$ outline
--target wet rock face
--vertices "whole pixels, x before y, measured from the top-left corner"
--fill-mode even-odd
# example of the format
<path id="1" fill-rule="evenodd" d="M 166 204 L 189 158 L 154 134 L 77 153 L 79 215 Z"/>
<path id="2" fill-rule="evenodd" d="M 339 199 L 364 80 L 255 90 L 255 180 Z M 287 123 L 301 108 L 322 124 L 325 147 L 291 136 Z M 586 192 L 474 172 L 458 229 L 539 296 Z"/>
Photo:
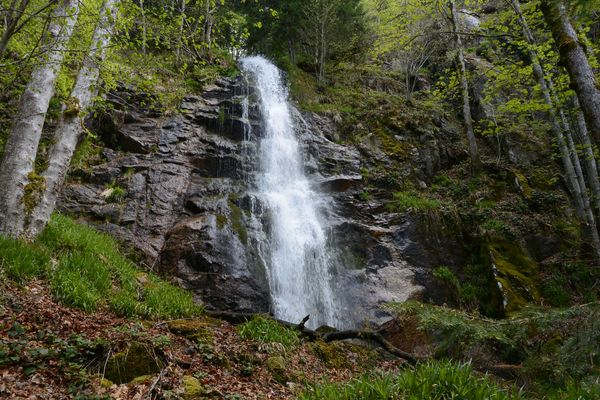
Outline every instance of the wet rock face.
<path id="1" fill-rule="evenodd" d="M 244 250 L 247 237 L 245 214 L 240 207 L 242 194 L 247 190 L 246 174 L 254 169 L 253 148 L 256 142 L 244 141 L 247 131 L 242 116 L 241 96 L 246 89 L 239 80 L 222 80 L 208 87 L 202 96 L 185 97 L 180 114 L 169 118 L 155 115 L 152 111 L 125 105 L 122 100 L 127 94 L 117 93 L 108 98 L 116 110 L 101 116 L 90 124 L 108 146 L 103 153 L 105 162 L 87 171 L 75 171 L 78 178 L 65 186 L 61 207 L 63 211 L 78 214 L 100 229 L 109 232 L 140 253 L 145 264 L 159 272 L 171 275 L 183 286 L 191 289 L 210 308 L 268 312 L 269 296 L 264 270 L 255 253 Z M 126 195 L 122 201 L 111 203 L 100 194 L 110 185 L 124 188 Z M 256 134 L 260 132 L 255 111 L 249 108 L 250 121 Z"/>
<path id="2" fill-rule="evenodd" d="M 76 214 L 102 230 L 109 232 L 140 253 L 145 264 L 158 272 L 171 276 L 182 286 L 191 289 L 209 309 L 251 312 L 269 312 L 270 299 L 264 259 L 268 257 L 258 244 L 268 233 L 268 213 L 247 194 L 252 190 L 253 172 L 257 167 L 256 151 L 262 132 L 258 109 L 251 103 L 244 107 L 245 94 L 252 93 L 240 79 L 222 79 L 207 87 L 201 95 L 185 97 L 178 115 L 169 117 L 120 101 L 128 94 L 120 92 L 109 98 L 115 109 L 91 122 L 91 126 L 103 139 L 107 146 L 103 151 L 104 162 L 86 171 L 75 171 L 72 179 L 64 189 L 60 209 Z M 332 142 L 338 136 L 335 118 L 297 112 L 294 116 L 303 148 L 306 170 L 314 185 L 331 196 L 333 215 L 326 215 L 337 260 L 336 279 L 337 291 L 344 304 L 349 325 L 357 325 L 366 320 L 380 322 L 388 317 L 379 307 L 384 302 L 399 301 L 422 296 L 427 271 L 438 264 L 439 255 L 451 253 L 424 244 L 425 240 L 418 228 L 420 221 L 386 211 L 383 197 L 375 193 L 366 201 L 362 196 L 364 183 L 360 171 L 373 155 L 349 146 L 343 146 Z M 415 162 L 424 174 L 432 174 L 450 158 L 433 137 L 427 137 L 424 146 L 415 155 Z M 109 187 L 122 187 L 126 193 L 123 201 L 111 202 L 101 194 Z M 453 246 L 450 241 L 439 246 Z"/>

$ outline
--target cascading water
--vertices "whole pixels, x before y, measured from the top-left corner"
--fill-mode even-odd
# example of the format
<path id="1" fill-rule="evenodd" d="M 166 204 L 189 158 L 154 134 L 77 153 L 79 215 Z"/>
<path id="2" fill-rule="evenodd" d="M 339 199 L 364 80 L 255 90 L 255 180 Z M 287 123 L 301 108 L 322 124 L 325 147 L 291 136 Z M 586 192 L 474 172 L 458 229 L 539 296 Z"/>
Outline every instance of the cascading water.
<path id="1" fill-rule="evenodd" d="M 337 307 L 333 291 L 333 265 L 323 224 L 323 211 L 331 201 L 312 189 L 309 180 L 304 174 L 303 161 L 299 143 L 296 137 L 290 104 L 287 99 L 287 92 L 278 69 L 266 59 L 255 56 L 242 59 L 241 65 L 255 85 L 260 100 L 259 105 L 265 132 L 259 146 L 259 167 L 256 178 L 256 197 L 266 210 L 269 220 L 265 243 L 258 244 L 267 247 L 264 252 L 274 315 L 278 318 L 298 323 L 304 316 L 310 314 L 310 325 L 314 327 L 324 325 L 339 326 Z"/>

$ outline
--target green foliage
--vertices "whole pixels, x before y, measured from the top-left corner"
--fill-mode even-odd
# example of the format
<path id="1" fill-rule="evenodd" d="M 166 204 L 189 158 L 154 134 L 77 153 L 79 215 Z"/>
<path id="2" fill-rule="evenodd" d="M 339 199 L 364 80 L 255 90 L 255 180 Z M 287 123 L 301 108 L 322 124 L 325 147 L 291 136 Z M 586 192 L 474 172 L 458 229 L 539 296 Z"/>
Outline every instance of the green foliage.
<path id="1" fill-rule="evenodd" d="M 279 343 L 287 349 L 295 347 L 300 343 L 299 332 L 293 329 L 284 326 L 268 317 L 262 316 L 256 316 L 251 320 L 239 326 L 238 330 L 240 337 L 264 343 Z"/>
<path id="2" fill-rule="evenodd" d="M 125 198 L 126 194 L 127 194 L 125 189 L 114 182 L 108 186 L 109 191 L 110 189 L 110 194 L 106 197 L 107 202 L 112 203 L 116 203 L 120 202 Z"/>
<path id="3" fill-rule="evenodd" d="M 151 274 L 142 273 L 120 252 L 118 243 L 108 235 L 100 233 L 63 215 L 55 214 L 42 234 L 32 243 L 0 237 L 0 261 L 3 269 L 7 276 L 18 281 L 23 281 L 35 277 L 48 278 L 54 295 L 63 304 L 79 308 L 89 312 L 107 306 L 120 315 L 159 318 L 192 317 L 201 313 L 201 308 L 194 304 L 191 294 L 166 282 Z"/>
<path id="4" fill-rule="evenodd" d="M 415 211 L 417 212 L 422 211 L 439 210 L 445 205 L 442 201 L 435 199 L 426 197 L 420 193 L 409 191 L 404 191 L 402 192 L 397 192 L 393 194 L 393 201 L 389 204 L 389 208 L 395 211 Z"/>
<path id="5" fill-rule="evenodd" d="M 476 364 L 489 362 L 488 356 L 499 357 L 499 362 L 522 363 L 524 367 L 524 373 L 535 382 L 535 391 L 551 393 L 571 382 L 583 382 L 597 377 L 597 364 L 600 359 L 600 305 L 596 303 L 564 309 L 548 309 L 528 308 L 504 320 L 493 320 L 457 310 L 414 302 L 407 302 L 402 304 L 391 304 L 387 307 L 401 316 L 410 316 L 417 319 L 418 329 L 425 331 L 434 345 L 435 355 L 439 357 L 451 357 L 464 360 L 471 360 Z"/>
<path id="6" fill-rule="evenodd" d="M 100 161 L 101 157 L 102 146 L 98 143 L 96 138 L 88 133 L 78 146 L 71 160 L 70 169 L 73 171 L 81 170 L 85 171 L 89 169 L 92 165 L 96 164 Z"/>
<path id="7" fill-rule="evenodd" d="M 520 399 L 524 398 L 519 390 L 512 388 L 508 389 L 498 385 L 490 377 L 477 375 L 469 363 L 454 363 L 448 361 L 422 363 L 413 369 L 407 369 L 395 375 L 388 373 L 366 375 L 342 384 L 336 383 L 328 383 L 312 385 L 297 397 L 302 400 L 376 400 L 399 399 L 430 400 L 460 399 L 465 400 L 479 400 L 483 399 L 496 400 Z"/>

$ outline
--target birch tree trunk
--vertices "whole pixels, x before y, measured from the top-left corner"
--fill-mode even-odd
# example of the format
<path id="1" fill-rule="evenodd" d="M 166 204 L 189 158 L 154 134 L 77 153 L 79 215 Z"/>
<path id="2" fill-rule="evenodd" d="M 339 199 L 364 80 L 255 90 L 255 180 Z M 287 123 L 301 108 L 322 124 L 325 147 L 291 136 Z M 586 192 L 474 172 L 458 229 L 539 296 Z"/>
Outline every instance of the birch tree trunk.
<path id="1" fill-rule="evenodd" d="M 600 144 L 600 90 L 594 76 L 594 72 L 589 63 L 584 48 L 579 41 L 577 34 L 569 19 L 564 5 L 561 1 L 553 0 L 542 0 L 541 7 L 546 23 L 552 32 L 554 40 L 559 50 L 560 57 L 570 77 L 571 84 L 578 97 L 588 128 L 595 140 L 596 144 Z"/>
<path id="2" fill-rule="evenodd" d="M 18 109 L 10 135 L 6 144 L 4 156 L 0 168 L 0 186 L 2 190 L 0 194 L 0 233 L 15 237 L 21 234 L 25 220 L 26 208 L 30 197 L 38 192 L 43 183 L 36 179 L 33 173 L 35 159 L 49 102 L 54 94 L 56 79 L 63 60 L 65 51 L 74 26 L 78 16 L 79 4 L 78 0 L 63 0 L 54 11 L 47 35 L 44 41 L 44 55 L 33 71 L 30 79 L 20 99 Z"/>
<path id="3" fill-rule="evenodd" d="M 112 29 L 114 22 L 114 8 L 115 0 L 105 0 L 100 11 L 100 17 L 93 34 L 91 47 L 78 74 L 76 81 L 71 93 L 71 98 L 74 104 L 78 105 L 77 110 L 65 111 L 55 133 L 55 142 L 50 150 L 48 160 L 48 167 L 42 175 L 45 180 L 45 187 L 40 200 L 33 209 L 30 215 L 29 223 L 25 228 L 25 236 L 31 238 L 37 236 L 46 225 L 55 207 L 58 196 L 79 138 L 83 131 L 83 123 L 79 110 L 84 111 L 92 105 L 92 100 L 96 93 L 95 85 L 99 76 L 99 68 L 112 35 Z"/>
<path id="4" fill-rule="evenodd" d="M 451 12 L 451 20 L 452 30 L 457 47 L 457 60 L 459 64 L 463 103 L 463 116 L 465 121 L 466 131 L 469 147 L 469 153 L 471 161 L 471 167 L 473 172 L 479 171 L 481 168 L 481 163 L 478 152 L 478 147 L 474 133 L 470 105 L 469 92 L 469 88 L 463 51 L 462 40 L 458 31 L 458 21 L 456 8 L 454 0 L 450 0 L 448 4 Z"/>

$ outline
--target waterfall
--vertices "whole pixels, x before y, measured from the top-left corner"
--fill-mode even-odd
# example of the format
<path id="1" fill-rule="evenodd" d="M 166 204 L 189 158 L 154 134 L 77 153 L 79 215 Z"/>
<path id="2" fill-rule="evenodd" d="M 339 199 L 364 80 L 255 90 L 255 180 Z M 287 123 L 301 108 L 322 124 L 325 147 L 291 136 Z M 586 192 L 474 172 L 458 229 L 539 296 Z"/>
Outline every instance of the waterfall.
<path id="1" fill-rule="evenodd" d="M 339 326 L 336 302 L 332 288 L 334 263 L 328 245 L 324 214 L 332 200 L 313 190 L 310 181 L 305 174 L 300 144 L 297 138 L 292 113 L 280 72 L 272 63 L 261 57 L 254 56 L 242 59 L 241 66 L 256 88 L 264 133 L 259 143 L 258 158 L 258 168 L 255 178 L 255 196 L 262 205 L 268 218 L 268 227 L 261 246 L 267 247 L 261 252 L 268 255 L 265 261 L 272 302 L 272 311 L 277 318 L 298 323 L 305 316 L 310 314 L 310 326 L 316 327 L 322 325 Z"/>

